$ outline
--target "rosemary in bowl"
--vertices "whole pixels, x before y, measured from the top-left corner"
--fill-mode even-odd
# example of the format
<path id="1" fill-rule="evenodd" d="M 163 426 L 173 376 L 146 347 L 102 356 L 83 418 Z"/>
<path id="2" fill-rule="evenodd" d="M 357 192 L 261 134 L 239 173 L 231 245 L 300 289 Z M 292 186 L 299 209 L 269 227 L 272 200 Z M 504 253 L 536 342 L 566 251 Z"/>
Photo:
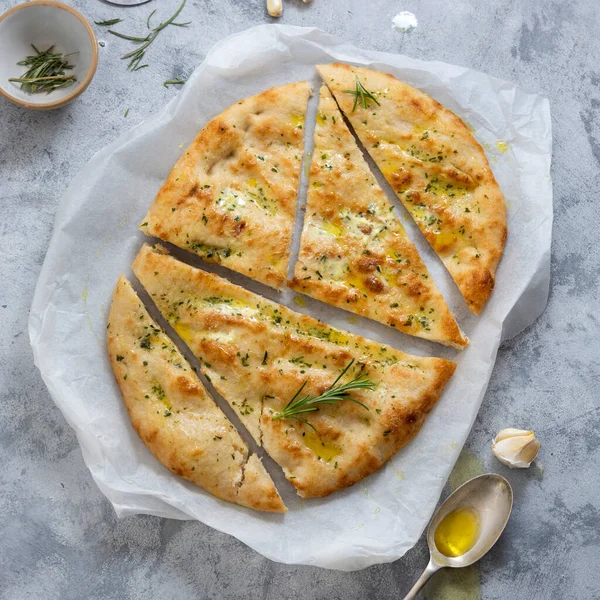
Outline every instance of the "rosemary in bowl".
<path id="1" fill-rule="evenodd" d="M 35 54 L 26 57 L 16 64 L 28 67 L 27 71 L 19 77 L 9 78 L 10 82 L 21 83 L 20 88 L 25 91 L 31 93 L 45 92 L 49 93 L 56 89 L 70 85 L 77 81 L 75 75 L 64 72 L 73 69 L 75 65 L 69 63 L 68 57 L 77 53 L 65 54 L 54 51 L 54 45 L 41 52 L 35 45 L 31 44 Z"/>

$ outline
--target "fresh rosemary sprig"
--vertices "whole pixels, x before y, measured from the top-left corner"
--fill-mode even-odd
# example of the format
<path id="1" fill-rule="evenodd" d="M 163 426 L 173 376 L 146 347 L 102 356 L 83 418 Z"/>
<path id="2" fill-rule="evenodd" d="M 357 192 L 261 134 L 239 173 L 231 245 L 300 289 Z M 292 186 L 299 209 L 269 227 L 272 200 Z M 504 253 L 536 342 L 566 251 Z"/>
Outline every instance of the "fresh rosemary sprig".
<path id="1" fill-rule="evenodd" d="M 360 99 L 362 105 L 365 109 L 368 108 L 368 100 L 373 100 L 377 105 L 381 105 L 380 104 L 374 95 L 366 89 L 360 81 L 357 75 L 356 78 L 356 90 L 341 90 L 345 93 L 353 94 L 355 97 L 352 112 L 355 110 L 359 100 Z"/>
<path id="2" fill-rule="evenodd" d="M 120 18 L 113 18 L 115 19 L 111 19 L 102 21 L 94 21 L 95 24 L 99 26 L 109 26 L 114 25 L 122 21 L 122 19 Z"/>
<path id="3" fill-rule="evenodd" d="M 50 46 L 46 51 L 40 51 L 32 43 L 31 46 L 37 54 L 29 56 L 16 64 L 29 67 L 29 68 L 21 77 L 9 78 L 9 82 L 16 82 L 21 83 L 20 88 L 30 93 L 36 93 L 44 91 L 49 93 L 55 89 L 67 86 L 77 81 L 75 75 L 66 75 L 64 70 L 69 70 L 74 68 L 74 64 L 69 64 L 67 57 L 73 54 L 53 53 L 54 45 Z"/>
<path id="4" fill-rule="evenodd" d="M 147 49 L 152 43 L 163 29 L 170 25 L 181 27 L 185 27 L 192 22 L 179 23 L 175 21 L 185 6 L 187 0 L 183 0 L 176 12 L 166 21 L 161 23 L 156 27 L 151 30 L 149 34 L 143 37 L 130 36 L 108 29 L 108 33 L 125 40 L 131 41 L 141 45 L 134 50 L 123 55 L 120 59 L 130 59 L 127 68 L 133 72 L 149 65 L 140 65 Z M 147 20 L 147 26 L 149 27 L 150 16 L 154 13 L 151 13 Z"/>
<path id="5" fill-rule="evenodd" d="M 182 85 L 186 83 L 186 80 L 180 79 L 181 78 L 177 78 L 175 79 L 170 79 L 163 82 L 164 87 L 168 88 L 169 85 Z"/>
<path id="6" fill-rule="evenodd" d="M 347 383 L 338 385 L 338 383 L 355 362 L 353 358 L 350 363 L 342 370 L 340 374 L 329 388 L 319 396 L 313 397 L 307 395 L 299 397 L 307 382 L 306 380 L 283 410 L 273 415 L 273 420 L 284 418 L 294 418 L 306 424 L 316 431 L 316 428 L 308 421 L 298 415 L 319 410 L 318 404 L 333 404 L 341 400 L 349 400 L 359 405 L 369 411 L 368 407 L 354 398 L 350 397 L 350 391 L 357 389 L 362 389 L 371 390 L 375 389 L 375 383 L 369 379 L 367 373 L 360 373 Z"/>

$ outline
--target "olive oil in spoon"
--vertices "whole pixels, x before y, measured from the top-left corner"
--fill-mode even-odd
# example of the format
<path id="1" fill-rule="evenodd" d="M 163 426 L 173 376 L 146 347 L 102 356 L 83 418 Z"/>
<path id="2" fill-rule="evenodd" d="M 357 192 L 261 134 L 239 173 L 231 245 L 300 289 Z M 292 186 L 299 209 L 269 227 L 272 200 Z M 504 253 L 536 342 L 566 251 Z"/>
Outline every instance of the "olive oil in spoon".
<path id="1" fill-rule="evenodd" d="M 486 474 L 474 478 L 465 483 L 446 499 L 432 519 L 428 530 L 427 539 L 430 551 L 430 561 L 424 572 L 403 600 L 413 600 L 431 576 L 443 567 L 467 567 L 480 559 L 493 547 L 507 524 L 512 509 L 513 497 L 512 489 L 507 480 L 497 474 Z"/>

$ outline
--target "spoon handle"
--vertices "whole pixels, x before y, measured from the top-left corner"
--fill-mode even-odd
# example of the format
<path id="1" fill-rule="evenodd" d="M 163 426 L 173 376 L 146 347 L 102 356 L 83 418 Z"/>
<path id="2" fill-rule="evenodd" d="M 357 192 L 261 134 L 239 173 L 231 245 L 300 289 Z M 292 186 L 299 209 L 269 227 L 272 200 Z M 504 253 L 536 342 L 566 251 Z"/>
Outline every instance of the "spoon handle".
<path id="1" fill-rule="evenodd" d="M 428 565 L 414 585 L 408 593 L 403 600 L 414 600 L 421 589 L 434 573 L 438 571 L 441 567 L 435 564 L 431 559 Z"/>

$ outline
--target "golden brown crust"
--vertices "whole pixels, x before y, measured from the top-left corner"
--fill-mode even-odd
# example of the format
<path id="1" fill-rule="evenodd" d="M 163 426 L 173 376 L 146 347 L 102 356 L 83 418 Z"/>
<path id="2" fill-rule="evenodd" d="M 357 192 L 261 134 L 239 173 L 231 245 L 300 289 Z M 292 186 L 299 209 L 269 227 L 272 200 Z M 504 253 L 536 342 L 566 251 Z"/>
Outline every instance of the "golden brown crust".
<path id="1" fill-rule="evenodd" d="M 249 456 L 247 447 L 231 423 L 214 402 L 186 360 L 173 343 L 152 319 L 127 280 L 122 276 L 117 283 L 110 312 L 107 330 L 107 344 L 111 364 L 134 428 L 144 443 L 159 461 L 173 473 L 197 485 L 220 499 L 258 510 L 283 513 L 287 510 L 278 494 L 270 477 L 257 456 Z"/>
<path id="2" fill-rule="evenodd" d="M 273 88 L 237 102 L 208 123 L 178 161 L 157 195 L 140 228 L 146 234 L 158 237 L 197 254 L 205 260 L 219 263 L 273 287 L 280 288 L 285 281 L 289 258 L 289 249 L 295 217 L 299 177 L 303 153 L 303 126 L 310 89 L 307 82 L 299 82 Z"/>
<path id="3" fill-rule="evenodd" d="M 287 283 L 291 288 L 338 307 L 381 322 L 408 334 L 461 348 L 469 344 L 430 276 L 427 269 L 372 174 L 327 87 L 321 89 L 315 134 L 315 141 L 308 187 L 307 204 L 299 256 L 293 280 Z"/>
<path id="4" fill-rule="evenodd" d="M 424 93 L 383 72 L 336 63 L 329 65 L 319 65 L 317 69 L 360 139 L 429 242 L 442 260 L 458 286 L 472 312 L 479 314 L 493 290 L 496 269 L 502 255 L 507 233 L 505 199 L 495 179 L 483 150 L 460 118 Z M 369 99 L 365 109 L 360 101 L 353 111 L 354 95 L 343 91 L 355 89 L 357 76 L 366 89 L 374 95 L 380 105 Z"/>
<path id="5" fill-rule="evenodd" d="M 281 466 L 289 480 L 303 497 L 325 496 L 353 484 L 378 469 L 416 434 L 454 371 L 455 364 L 445 359 L 410 356 L 395 349 L 331 327 L 250 292 L 223 279 L 180 262 L 157 249 L 144 245 L 133 264 L 134 271 L 163 314 L 200 360 L 203 371 L 236 412 L 254 437 Z M 358 390 L 352 396 L 369 406 L 369 411 L 349 401 L 325 406 L 308 416 L 318 433 L 300 421 L 274 418 L 306 380 L 304 392 L 313 395 L 321 393 L 331 385 L 340 372 L 353 358 L 355 362 L 348 378 L 363 367 L 377 386 L 374 391 Z"/>

